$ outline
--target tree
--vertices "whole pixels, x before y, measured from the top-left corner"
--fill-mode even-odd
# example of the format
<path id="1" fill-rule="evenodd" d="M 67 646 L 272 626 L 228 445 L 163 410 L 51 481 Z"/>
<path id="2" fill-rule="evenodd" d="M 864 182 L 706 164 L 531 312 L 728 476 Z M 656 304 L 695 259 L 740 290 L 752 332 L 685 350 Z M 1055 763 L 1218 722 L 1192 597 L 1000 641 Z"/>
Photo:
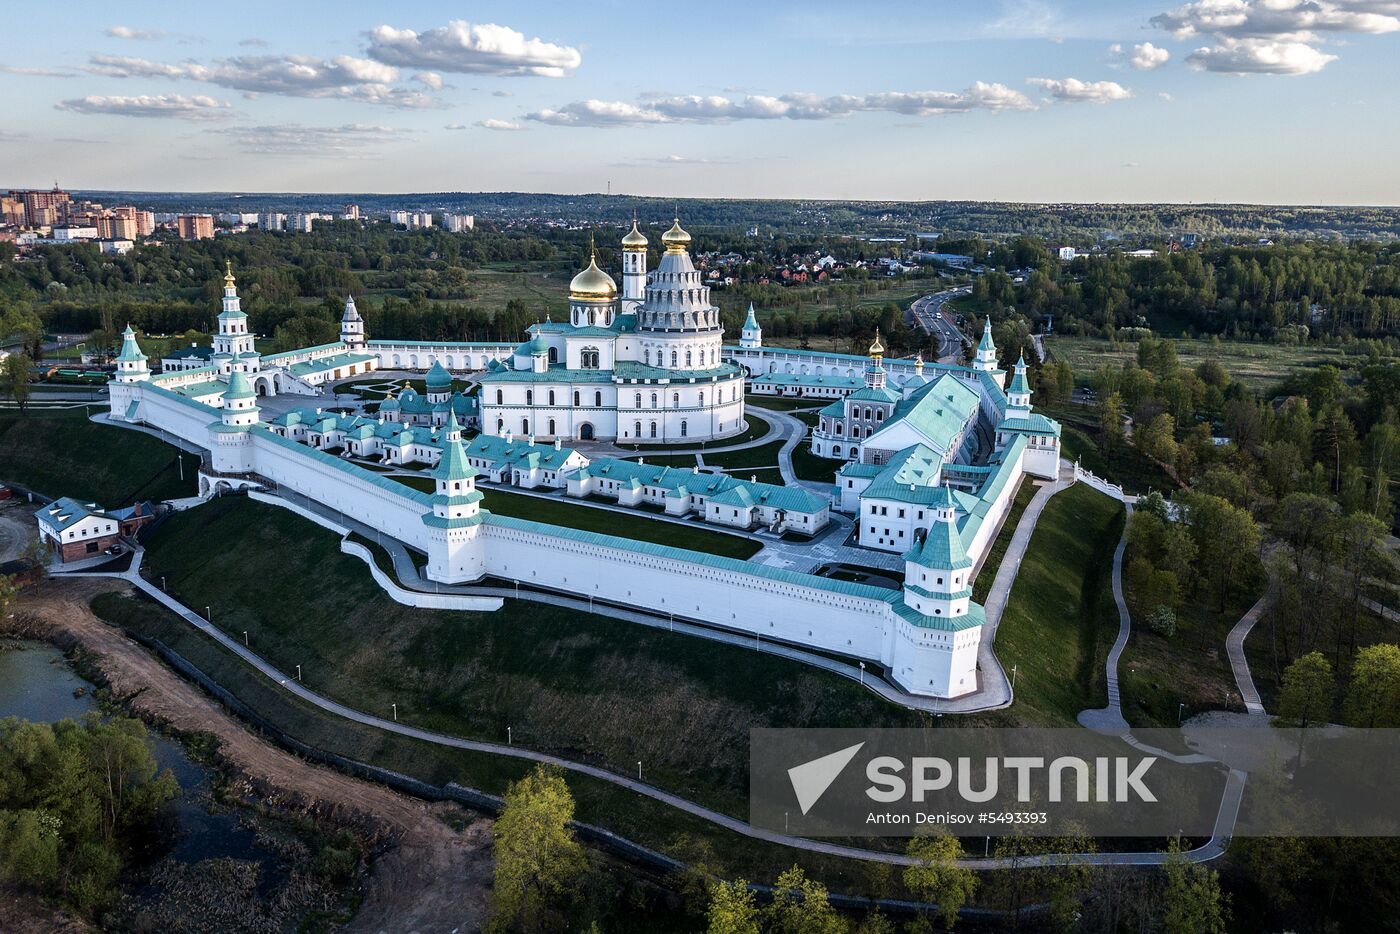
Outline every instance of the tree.
<path id="1" fill-rule="evenodd" d="M 737 879 L 732 882 L 717 881 L 710 887 L 710 901 L 707 911 L 707 934 L 760 934 L 759 913 L 755 903 L 755 897 L 747 882 L 741 879 Z"/>
<path id="2" fill-rule="evenodd" d="M 27 356 L 21 353 L 7 355 L 3 361 L 3 368 L 0 372 L 0 384 L 3 384 L 5 393 L 17 404 L 22 414 L 26 413 L 31 392 L 29 384 L 30 370 L 33 364 Z"/>
<path id="3" fill-rule="evenodd" d="M 1320 652 L 1314 651 L 1295 660 L 1284 672 L 1278 706 L 1279 718 L 1295 722 L 1302 728 L 1314 723 L 1325 723 L 1329 718 L 1335 693 L 1335 684 L 1332 666 Z"/>
<path id="4" fill-rule="evenodd" d="M 780 875 L 774 888 L 772 901 L 764 911 L 770 930 L 775 934 L 844 934 L 845 922 L 830 904 L 826 887 L 820 882 L 807 879 L 801 867 L 795 865 Z"/>
<path id="5" fill-rule="evenodd" d="M 1111 456 L 1123 440 L 1124 431 L 1123 427 L 1124 407 L 1123 397 L 1116 390 L 1104 398 L 1101 404 L 1100 425 L 1102 436 L 1101 446 L 1105 454 Z"/>
<path id="6" fill-rule="evenodd" d="M 1170 842 L 1165 869 L 1167 878 L 1163 926 L 1167 934 L 1225 934 L 1229 914 L 1227 900 L 1220 887 L 1218 874 L 1208 867 L 1192 863 L 1181 853 L 1179 839 Z"/>
<path id="7" fill-rule="evenodd" d="M 1400 728 L 1400 647 L 1390 644 L 1377 644 L 1363 648 L 1357 653 L 1353 666 L 1351 680 L 1344 705 L 1344 713 L 1347 724 L 1354 727 L 1375 728 Z"/>
<path id="8" fill-rule="evenodd" d="M 540 765 L 530 774 L 511 785 L 505 797 L 505 805 L 494 827 L 495 878 L 493 923 L 502 928 L 535 931 L 552 926 L 555 920 L 549 913 L 563 900 L 586 869 L 585 854 L 569 826 L 574 814 L 574 801 L 558 768 Z"/>
<path id="9" fill-rule="evenodd" d="M 958 866 L 956 861 L 961 855 L 961 846 L 957 839 L 946 833 L 914 837 L 908 847 L 908 855 L 918 860 L 919 864 L 906 868 L 904 875 L 905 885 L 920 899 L 937 903 L 946 927 L 952 930 L 964 905 L 971 900 L 977 886 L 977 878 L 973 870 Z"/>

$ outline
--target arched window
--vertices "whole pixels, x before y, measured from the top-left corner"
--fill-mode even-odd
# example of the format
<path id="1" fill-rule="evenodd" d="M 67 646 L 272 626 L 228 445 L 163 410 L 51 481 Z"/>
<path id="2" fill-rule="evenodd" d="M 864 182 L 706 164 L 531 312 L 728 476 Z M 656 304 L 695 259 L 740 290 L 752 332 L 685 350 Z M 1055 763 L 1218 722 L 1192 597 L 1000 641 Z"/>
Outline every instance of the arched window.
<path id="1" fill-rule="evenodd" d="M 686 368 L 693 368 L 693 357 L 692 350 L 688 348 L 686 352 Z"/>
<path id="2" fill-rule="evenodd" d="M 528 435 L 530 428 L 529 418 L 522 418 L 522 434 Z"/>
<path id="3" fill-rule="evenodd" d="M 556 433 L 556 424 L 554 419 L 549 419 L 548 424 L 548 434 L 553 437 Z"/>
<path id="4" fill-rule="evenodd" d="M 642 434 L 642 424 L 639 420 L 634 423 L 634 428 L 633 437 L 640 438 Z"/>
<path id="5" fill-rule="evenodd" d="M 576 390 L 573 394 L 573 404 L 576 408 L 581 405 L 580 397 L 580 393 Z"/>
<path id="6" fill-rule="evenodd" d="M 548 391 L 548 406 L 555 406 L 555 391 L 552 389 Z"/>
<path id="7" fill-rule="evenodd" d="M 657 438 L 657 423 L 653 420 L 650 424 L 650 438 Z"/>
<path id="8" fill-rule="evenodd" d="M 687 422 L 683 420 L 680 425 L 680 433 L 682 437 L 686 437 L 688 433 Z"/>
<path id="9" fill-rule="evenodd" d="M 680 404 L 680 398 L 678 392 L 673 394 L 673 407 L 679 408 Z"/>
<path id="10" fill-rule="evenodd" d="M 602 393 L 600 391 L 595 393 L 595 407 L 602 407 L 603 403 Z"/>
<path id="11" fill-rule="evenodd" d="M 496 399 L 496 404 L 503 404 L 503 390 L 498 388 L 495 393 Z"/>
<path id="12" fill-rule="evenodd" d="M 504 420 L 498 418 L 496 427 L 496 431 L 497 435 L 502 435 L 504 432 Z"/>
<path id="13" fill-rule="evenodd" d="M 650 394 L 650 406 L 653 410 L 658 407 L 658 394 L 654 392 Z"/>
<path id="14" fill-rule="evenodd" d="M 864 418 L 869 421 L 872 417 L 872 412 L 871 408 L 867 406 L 864 410 Z"/>
<path id="15" fill-rule="evenodd" d="M 698 405 L 703 407 L 705 403 L 704 392 L 703 390 L 700 390 L 698 394 Z"/>
<path id="16" fill-rule="evenodd" d="M 882 421 L 884 413 L 883 409 L 877 409 L 875 413 L 875 417 L 876 421 Z"/>
<path id="17" fill-rule="evenodd" d="M 548 362 L 552 365 L 558 363 L 558 352 L 556 347 L 550 347 L 548 351 Z"/>
<path id="18" fill-rule="evenodd" d="M 525 402 L 527 406 L 533 405 L 533 394 L 532 390 L 527 389 L 526 393 Z"/>
<path id="19" fill-rule="evenodd" d="M 838 445 L 832 448 L 833 456 L 838 457 L 842 457 L 842 449 L 840 445 Z"/>
<path id="20" fill-rule="evenodd" d="M 635 408 L 642 408 L 642 397 L 641 393 L 635 393 Z"/>
<path id="21" fill-rule="evenodd" d="M 644 350 L 644 363 L 649 366 L 651 362 L 651 351 L 649 347 Z"/>
<path id="22" fill-rule="evenodd" d="M 678 365 L 678 354 L 676 350 L 672 350 L 671 355 L 671 367 L 675 369 Z"/>

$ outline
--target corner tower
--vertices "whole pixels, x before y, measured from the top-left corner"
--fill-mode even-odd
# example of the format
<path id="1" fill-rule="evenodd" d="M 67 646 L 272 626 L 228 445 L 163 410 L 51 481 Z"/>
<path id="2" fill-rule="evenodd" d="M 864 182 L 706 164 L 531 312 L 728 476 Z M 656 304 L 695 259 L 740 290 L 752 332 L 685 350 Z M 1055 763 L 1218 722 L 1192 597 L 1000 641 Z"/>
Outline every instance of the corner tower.
<path id="1" fill-rule="evenodd" d="M 974 370 L 986 372 L 994 372 L 998 368 L 996 348 L 993 341 L 991 324 L 989 316 L 985 321 L 984 328 L 974 359 L 971 365 Z"/>
<path id="2" fill-rule="evenodd" d="M 366 344 L 366 336 L 364 322 L 356 308 L 353 296 L 347 296 L 340 329 L 340 339 L 349 349 L 357 351 L 363 350 Z"/>
<path id="3" fill-rule="evenodd" d="M 128 324 L 123 333 L 123 342 L 120 354 L 116 358 L 117 367 L 116 382 L 128 383 L 148 380 L 150 375 L 147 365 L 148 358 L 139 348 L 133 328 Z"/>
<path id="4" fill-rule="evenodd" d="M 739 346 L 743 349 L 760 349 L 762 345 L 762 330 L 756 319 L 753 303 L 750 301 L 747 312 L 747 316 L 741 330 Z"/>

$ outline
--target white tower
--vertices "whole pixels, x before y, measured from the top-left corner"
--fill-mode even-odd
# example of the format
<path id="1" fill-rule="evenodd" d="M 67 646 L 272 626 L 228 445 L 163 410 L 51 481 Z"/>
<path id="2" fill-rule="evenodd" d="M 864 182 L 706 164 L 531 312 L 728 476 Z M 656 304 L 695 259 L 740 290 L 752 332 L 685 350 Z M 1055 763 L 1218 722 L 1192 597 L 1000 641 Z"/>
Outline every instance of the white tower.
<path id="1" fill-rule="evenodd" d="M 570 308 L 571 324 L 576 327 L 600 326 L 606 327 L 611 325 L 616 308 L 617 290 L 616 282 L 607 273 L 597 266 L 595 251 L 590 241 L 590 261 L 588 266 L 574 277 L 570 284 Z"/>
<path id="2" fill-rule="evenodd" d="M 142 353 L 137 342 L 133 328 L 128 324 L 123 333 L 123 343 L 121 351 L 116 359 L 117 367 L 116 381 L 123 383 L 128 383 L 148 380 L 150 375 L 147 365 L 147 356 Z"/>
<path id="3" fill-rule="evenodd" d="M 644 301 L 647 272 L 647 258 L 648 240 L 639 230 L 636 217 L 630 231 L 622 238 L 623 260 L 623 284 L 620 314 L 632 313 Z"/>
<path id="4" fill-rule="evenodd" d="M 739 346 L 744 349 L 758 349 L 762 347 L 762 331 L 756 319 L 754 307 L 750 301 L 746 319 L 742 327 Z"/>
<path id="5" fill-rule="evenodd" d="M 990 318 L 985 321 L 983 333 L 972 364 L 973 369 L 986 372 L 993 372 L 998 369 L 996 348 L 993 342 Z"/>
<path id="6" fill-rule="evenodd" d="M 929 505 L 933 513 L 932 521 L 924 539 L 905 554 L 906 572 L 904 591 L 906 604 L 924 616 L 941 617 L 966 616 L 971 596 L 972 564 L 956 526 L 957 508 L 952 492 L 948 487 L 935 487 Z"/>
<path id="7" fill-rule="evenodd" d="M 347 296 L 340 329 L 340 340 L 351 350 L 364 350 L 366 339 L 364 322 L 358 312 L 354 302 L 353 296 Z"/>
<path id="8" fill-rule="evenodd" d="M 247 378 L 242 372 L 234 371 L 229 378 L 227 388 L 223 396 L 221 420 L 224 427 L 239 430 L 246 430 L 257 423 L 260 410 L 256 403 L 256 393 Z"/>
<path id="9" fill-rule="evenodd" d="M 222 375 L 226 376 L 235 369 L 242 371 L 255 371 L 259 368 L 253 335 L 249 332 L 247 315 L 242 311 L 230 263 L 226 261 L 226 275 L 224 279 L 222 310 L 218 318 L 218 330 L 213 339 L 213 360 Z"/>
<path id="10" fill-rule="evenodd" d="M 1023 418 L 1029 415 L 1031 411 L 1031 392 L 1027 377 L 1027 367 L 1022 353 L 1015 365 L 1012 380 L 1007 390 L 1007 401 L 1006 418 Z"/>

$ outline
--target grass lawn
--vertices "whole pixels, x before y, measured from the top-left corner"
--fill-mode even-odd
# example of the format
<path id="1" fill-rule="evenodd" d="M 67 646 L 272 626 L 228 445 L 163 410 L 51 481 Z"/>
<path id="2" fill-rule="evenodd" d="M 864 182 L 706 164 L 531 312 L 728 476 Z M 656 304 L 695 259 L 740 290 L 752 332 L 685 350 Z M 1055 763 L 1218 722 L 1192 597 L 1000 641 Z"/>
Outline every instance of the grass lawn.
<path id="1" fill-rule="evenodd" d="M 1017 668 L 1016 700 L 1009 713 L 1019 722 L 1029 725 L 1072 726 L 1079 711 L 1106 703 L 1103 662 L 1118 628 L 1111 590 L 1111 562 L 1126 516 L 1121 504 L 1080 483 L 1052 497 L 1042 513 L 1016 579 L 996 637 L 996 652 L 1005 669 Z"/>
<path id="2" fill-rule="evenodd" d="M 1040 487 L 1033 482 L 1023 477 L 1007 515 L 997 536 L 991 545 L 974 582 L 972 600 L 978 603 L 984 603 L 1018 524 L 1026 508 Z"/>
<path id="3" fill-rule="evenodd" d="M 809 441 L 804 440 L 792 452 L 793 471 L 799 479 L 834 484 L 836 472 L 846 461 L 819 457 L 812 452 Z"/>
<path id="4" fill-rule="evenodd" d="M 781 439 L 755 447 L 732 451 L 705 454 L 704 458 L 707 465 L 727 468 L 725 469 L 775 467 L 778 463 L 778 454 L 785 442 Z"/>
<path id="5" fill-rule="evenodd" d="M 781 486 L 786 486 L 780 469 L 775 467 L 773 468 L 739 468 L 729 471 L 731 475 L 742 480 L 748 480 L 752 479 L 758 482 Z"/>
<path id="6" fill-rule="evenodd" d="M 555 498 L 546 498 L 483 487 L 483 507 L 497 514 L 566 527 L 746 560 L 761 550 L 762 544 L 749 538 L 705 528 L 689 523 L 683 524 L 650 519 L 634 511 L 622 512 Z M 430 493 L 435 485 L 429 477 L 396 476 L 389 478 Z"/>
<path id="7" fill-rule="evenodd" d="M 307 685 L 359 709 L 385 714 L 397 702 L 399 719 L 452 734 L 502 740 L 509 725 L 517 742 L 633 772 L 640 758 L 650 781 L 739 815 L 747 812 L 747 732 L 753 726 L 920 726 L 924 718 L 879 699 L 852 682 L 795 663 L 739 648 L 592 615 L 514 600 L 493 614 L 415 610 L 395 604 L 375 586 L 361 561 L 338 552 L 339 538 L 289 511 L 240 497 L 227 497 L 172 518 L 150 542 L 147 563 L 188 606 L 211 606 L 214 623 L 239 638 L 246 629 L 252 646 L 286 671 L 301 663 Z M 228 547 L 238 542 L 239 574 L 228 574 Z"/>
<path id="8" fill-rule="evenodd" d="M 1073 403 L 1037 406 L 1037 411 L 1060 422 L 1062 426 L 1062 455 L 1065 459 L 1079 462 L 1083 468 L 1122 486 L 1129 493 L 1145 493 L 1150 489 L 1166 492 L 1176 489 L 1177 485 L 1159 464 L 1149 458 L 1130 443 L 1123 444 L 1108 458 L 1100 450 L 1099 413 L 1094 407 Z"/>
<path id="9" fill-rule="evenodd" d="M 8 410 L 0 414 L 0 480 L 8 480 L 53 497 L 66 496 L 98 502 L 109 507 L 128 505 L 139 499 L 160 500 L 195 495 L 199 458 L 142 432 L 89 422 L 87 409 L 31 410 L 26 417 Z M 176 456 L 184 457 L 183 482 Z"/>
<path id="10" fill-rule="evenodd" d="M 1220 340 L 1177 338 L 1175 341 L 1181 365 L 1192 368 L 1209 359 L 1217 359 L 1232 377 L 1257 393 L 1266 394 L 1272 391 L 1275 385 L 1293 373 L 1331 363 L 1344 370 L 1364 365 L 1367 359 L 1365 352 L 1347 353 L 1343 348 L 1312 345 L 1294 347 L 1278 344 Z M 1046 349 L 1050 358 L 1067 360 L 1081 383 L 1099 366 L 1120 367 L 1127 360 L 1136 360 L 1137 345 L 1130 342 L 1113 343 L 1103 338 L 1056 336 L 1046 339 Z"/>
<path id="11" fill-rule="evenodd" d="M 779 411 L 789 411 L 812 409 L 814 411 L 834 401 L 830 399 L 814 399 L 779 397 L 754 394 L 750 393 L 745 396 L 746 407 L 754 406 Z"/>

